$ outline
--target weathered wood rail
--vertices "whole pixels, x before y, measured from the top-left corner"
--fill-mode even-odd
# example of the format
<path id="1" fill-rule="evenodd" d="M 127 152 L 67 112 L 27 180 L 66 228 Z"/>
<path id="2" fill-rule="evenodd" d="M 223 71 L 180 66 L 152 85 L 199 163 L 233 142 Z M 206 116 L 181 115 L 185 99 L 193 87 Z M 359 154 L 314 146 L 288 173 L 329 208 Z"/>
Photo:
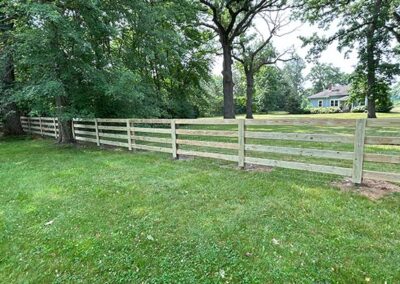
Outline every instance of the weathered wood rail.
<path id="1" fill-rule="evenodd" d="M 391 155 L 367 153 L 365 149 L 366 145 L 400 145 L 400 136 L 379 136 L 367 135 L 367 128 L 378 128 L 387 127 L 396 133 L 400 133 L 400 119 L 381 119 L 377 120 L 361 119 L 356 120 L 348 119 L 266 119 L 253 120 L 235 119 L 99 119 L 73 119 L 73 133 L 76 141 L 95 143 L 97 146 L 104 145 L 123 147 L 131 150 L 135 149 L 168 153 L 175 159 L 182 155 L 186 155 L 217 159 L 236 162 L 240 168 L 250 164 L 278 167 L 339 175 L 349 177 L 357 184 L 361 183 L 363 178 L 368 178 L 396 182 L 400 182 L 400 173 L 364 170 L 365 162 L 392 164 L 400 164 L 400 155 Z M 59 134 L 57 118 L 41 117 L 21 117 L 24 130 L 28 133 L 57 138 Z M 259 131 L 255 128 L 260 126 L 290 126 L 337 127 L 355 129 L 349 134 L 297 133 Z M 256 144 L 259 140 L 292 141 L 326 143 L 329 147 L 331 143 L 352 145 L 352 151 L 339 151 L 331 149 L 319 149 Z M 299 156 L 335 160 L 352 161 L 352 167 L 342 167 L 331 165 L 255 157 L 253 152 L 258 153 L 281 154 L 295 157 Z M 196 129 L 200 126 L 220 126 L 226 129 Z M 231 151 L 236 153 L 216 153 L 203 148 Z M 228 142 L 206 139 L 215 138 L 232 139 Z M 202 149 L 183 149 L 182 146 L 192 146 Z"/>

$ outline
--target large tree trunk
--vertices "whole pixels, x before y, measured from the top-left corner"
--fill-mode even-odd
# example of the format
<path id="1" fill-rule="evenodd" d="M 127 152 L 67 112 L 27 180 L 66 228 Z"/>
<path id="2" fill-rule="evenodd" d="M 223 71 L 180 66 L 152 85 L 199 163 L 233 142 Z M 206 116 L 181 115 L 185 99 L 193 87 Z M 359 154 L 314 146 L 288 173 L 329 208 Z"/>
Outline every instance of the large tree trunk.
<path id="1" fill-rule="evenodd" d="M 376 66 L 378 66 L 378 62 L 379 58 L 375 58 L 375 54 L 376 44 L 375 34 L 377 27 L 378 19 L 382 4 L 382 0 L 376 0 L 375 3 L 373 18 L 371 23 L 368 29 L 367 36 L 367 80 L 368 88 L 367 86 L 368 108 L 368 118 L 376 118 L 376 109 L 375 105 L 376 97 L 375 95 L 376 91 Z"/>
<path id="2" fill-rule="evenodd" d="M 375 48 L 373 36 L 373 31 L 372 33 L 372 37 L 370 32 L 368 33 L 367 44 L 367 86 L 368 108 L 367 106 L 368 114 L 368 118 L 376 118 L 375 101 L 375 91 L 376 81 L 375 66 L 374 50 Z"/>
<path id="3" fill-rule="evenodd" d="M 234 86 L 233 81 L 232 66 L 233 62 L 232 57 L 232 49 L 228 43 L 222 42 L 223 50 L 223 69 L 222 73 L 223 77 L 223 82 L 224 104 L 224 118 L 228 119 L 235 118 L 235 112 L 234 101 L 233 90 Z"/>
<path id="4" fill-rule="evenodd" d="M 253 70 L 249 69 L 250 70 L 245 70 L 246 76 L 247 89 L 246 90 L 246 118 L 249 119 L 253 119 L 253 105 L 254 85 L 254 74 Z"/>
<path id="5" fill-rule="evenodd" d="M 14 86 L 15 80 L 15 72 L 13 59 L 11 54 L 6 54 L 5 58 L 5 62 L 4 69 L 2 72 L 3 76 L 2 75 L 3 94 L 1 94 L 2 99 L 4 103 L 2 108 L 4 123 L 4 135 L 8 136 L 15 135 L 20 135 L 24 134 L 21 123 L 20 119 L 20 115 L 19 111 L 15 102 L 9 101 L 10 92 Z"/>
<path id="6" fill-rule="evenodd" d="M 58 143 L 65 144 L 69 144 L 74 142 L 74 140 L 72 130 L 72 121 L 70 120 L 65 120 L 63 117 L 63 111 L 67 104 L 66 102 L 66 98 L 63 96 L 57 96 L 56 99 L 56 103 L 58 118 L 59 132 Z"/>

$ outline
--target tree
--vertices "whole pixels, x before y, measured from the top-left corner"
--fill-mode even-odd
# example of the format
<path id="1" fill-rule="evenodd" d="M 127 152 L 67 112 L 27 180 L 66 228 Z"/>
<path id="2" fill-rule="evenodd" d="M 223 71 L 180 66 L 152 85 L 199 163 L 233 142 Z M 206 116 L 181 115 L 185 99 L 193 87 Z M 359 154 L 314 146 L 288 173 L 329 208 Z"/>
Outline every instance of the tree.
<path id="1" fill-rule="evenodd" d="M 270 111 L 281 111 L 285 109 L 287 98 L 289 97 L 291 88 L 289 86 L 289 82 L 285 80 L 285 77 L 282 70 L 277 67 L 273 65 L 267 65 L 269 66 L 264 66 L 256 76 L 255 82 L 256 96 L 257 111 L 267 113 Z"/>
<path id="2" fill-rule="evenodd" d="M 13 3 L 22 11 L 23 19 L 19 21 L 15 33 L 15 65 L 17 69 L 17 82 L 14 94 L 26 108 L 29 115 L 58 116 L 60 127 L 60 143 L 72 143 L 71 118 L 76 117 L 198 117 L 209 103 L 204 96 L 204 81 L 210 80 L 210 32 L 196 26 L 199 11 L 190 1 L 174 0 L 150 2 L 145 0 L 131 1 L 122 0 L 86 1 L 24 1 L 14 0 Z"/>
<path id="3" fill-rule="evenodd" d="M 394 74 L 399 72 L 397 64 L 393 64 L 389 59 L 393 55 L 394 51 L 390 44 L 395 35 L 389 26 L 393 21 L 393 13 L 399 4 L 399 0 L 380 0 L 366 1 L 362 0 L 342 1 L 333 1 L 325 0 L 321 1 L 305 0 L 298 0 L 300 8 L 299 15 L 300 18 L 313 24 L 318 23 L 320 27 L 326 29 L 334 23 L 337 25 L 335 33 L 328 37 L 320 37 L 316 35 L 308 39 L 304 39 L 305 44 L 313 43 L 312 53 L 318 54 L 334 41 L 338 41 L 338 47 L 340 51 L 345 49 L 348 50 L 357 49 L 359 58 L 359 67 L 366 71 L 367 82 L 368 112 L 368 118 L 376 118 L 376 109 L 375 105 L 380 93 L 379 90 L 378 82 L 382 80 L 391 80 Z"/>
<path id="4" fill-rule="evenodd" d="M 367 96 L 367 92 L 368 86 L 366 73 L 361 71 L 362 70 L 357 70 L 353 75 L 351 79 L 352 83 L 350 91 L 350 101 L 359 103 L 364 101 Z M 379 112 L 385 112 L 383 113 L 389 112 L 394 108 L 393 103 L 391 99 L 392 95 L 389 84 L 384 80 L 379 80 L 377 83 L 376 93 L 377 91 L 376 110 Z"/>
<path id="5" fill-rule="evenodd" d="M 347 85 L 349 82 L 349 75 L 341 71 L 339 68 L 335 67 L 331 64 L 318 63 L 314 66 L 313 66 L 306 78 L 308 80 L 312 83 L 313 89 L 313 94 L 318 93 L 326 89 L 331 85 L 339 84 L 342 85 Z"/>
<path id="6" fill-rule="evenodd" d="M 264 66 L 256 77 L 257 102 L 258 110 L 262 112 L 267 112 L 271 110 L 284 110 L 293 113 L 302 113 L 304 105 L 304 91 L 303 87 L 304 79 L 302 73 L 305 67 L 304 61 L 296 55 L 294 55 L 293 60 L 285 63 L 282 69 L 275 66 Z"/>
<path id="7" fill-rule="evenodd" d="M 303 71 L 305 68 L 305 64 L 304 60 L 297 55 L 295 55 L 293 59 L 289 62 L 285 63 L 283 70 L 282 69 L 283 74 L 283 78 L 285 82 L 287 82 L 289 89 L 287 93 L 287 103 L 284 109 L 290 113 L 299 113 L 303 112 L 304 90 L 304 82 Z"/>
<path id="8" fill-rule="evenodd" d="M 237 37 L 245 33 L 252 23 L 254 18 L 259 14 L 268 11 L 280 9 L 284 4 L 285 1 L 277 0 L 245 0 L 241 1 L 221 0 L 199 0 L 202 5 L 205 9 L 203 9 L 204 13 L 211 16 L 211 20 L 205 19 L 200 23 L 204 26 L 214 31 L 218 36 L 222 48 L 223 58 L 223 69 L 222 73 L 223 77 L 224 103 L 224 118 L 235 118 L 234 108 L 233 87 L 234 86 L 232 72 L 232 66 L 233 62 L 232 57 L 233 43 Z"/>
<path id="9" fill-rule="evenodd" d="M 23 131 L 20 120 L 20 114 L 17 105 L 12 96 L 15 88 L 15 70 L 13 52 L 14 54 L 13 43 L 14 21 L 17 16 L 7 3 L 0 4 L 0 112 L 4 122 L 4 135 L 19 135 L 23 134 Z"/>
<path id="10" fill-rule="evenodd" d="M 288 23 L 282 18 L 278 12 L 273 16 L 268 14 L 269 18 L 264 18 L 269 30 L 269 36 L 264 39 L 261 35 L 253 34 L 248 36 L 245 34 L 239 37 L 235 45 L 237 46 L 234 50 L 233 57 L 242 64 L 246 78 L 246 84 L 247 88 L 246 95 L 246 119 L 253 119 L 253 108 L 254 86 L 254 76 L 263 66 L 276 64 L 279 61 L 288 61 L 292 58 L 283 59 L 283 57 L 288 51 L 283 52 L 282 54 L 278 54 L 276 50 L 272 47 L 271 41 L 273 37 L 278 35 L 277 32 Z M 261 41 L 258 37 L 262 37 Z"/>

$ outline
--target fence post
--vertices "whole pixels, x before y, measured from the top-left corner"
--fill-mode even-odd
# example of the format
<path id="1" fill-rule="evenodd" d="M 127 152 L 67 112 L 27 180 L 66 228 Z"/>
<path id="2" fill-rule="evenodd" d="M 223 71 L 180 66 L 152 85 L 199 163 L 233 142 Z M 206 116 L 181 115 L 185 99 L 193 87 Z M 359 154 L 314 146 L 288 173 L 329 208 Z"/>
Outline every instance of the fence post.
<path id="1" fill-rule="evenodd" d="M 132 151 L 132 144 L 131 133 L 130 120 L 128 119 L 126 123 L 127 128 L 128 142 L 128 147 L 129 151 Z"/>
<path id="2" fill-rule="evenodd" d="M 76 136 L 74 122 L 75 124 L 76 119 L 72 118 L 71 123 L 71 128 L 74 141 L 75 139 L 76 141 Z M 58 125 L 60 125 L 59 120 L 59 118 L 57 118 Z M 59 134 L 61 130 L 62 129 L 59 129 Z"/>
<path id="3" fill-rule="evenodd" d="M 42 118 L 40 116 L 39 119 L 39 123 L 41 136 L 43 136 L 42 122 Z"/>
<path id="4" fill-rule="evenodd" d="M 238 144 L 239 148 L 238 155 L 238 165 L 240 168 L 244 168 L 245 166 L 245 119 L 239 119 L 238 122 Z"/>
<path id="5" fill-rule="evenodd" d="M 30 135 L 32 135 L 31 124 L 31 122 L 30 117 L 26 118 L 28 119 L 28 130 Z"/>
<path id="6" fill-rule="evenodd" d="M 57 139 L 57 129 L 56 125 L 55 118 L 51 119 L 53 120 L 53 125 L 54 129 L 55 139 Z"/>
<path id="7" fill-rule="evenodd" d="M 353 183 L 358 184 L 362 184 L 363 172 L 364 153 L 365 137 L 367 119 L 358 119 L 356 122 L 355 136 L 354 141 L 354 153 L 353 162 L 352 179 Z"/>
<path id="8" fill-rule="evenodd" d="M 173 159 L 178 159 L 177 149 L 177 145 L 176 126 L 176 122 L 173 118 L 171 121 L 171 129 L 172 147 L 172 153 Z"/>
<path id="9" fill-rule="evenodd" d="M 132 147 L 133 151 L 136 151 L 136 147 L 135 132 L 135 126 L 134 121 L 131 121 L 130 124 L 131 140 Z"/>
<path id="10" fill-rule="evenodd" d="M 96 117 L 94 121 L 95 123 L 95 128 L 96 136 L 96 140 L 97 146 L 100 146 L 100 139 L 99 135 L 98 122 L 97 118 Z"/>

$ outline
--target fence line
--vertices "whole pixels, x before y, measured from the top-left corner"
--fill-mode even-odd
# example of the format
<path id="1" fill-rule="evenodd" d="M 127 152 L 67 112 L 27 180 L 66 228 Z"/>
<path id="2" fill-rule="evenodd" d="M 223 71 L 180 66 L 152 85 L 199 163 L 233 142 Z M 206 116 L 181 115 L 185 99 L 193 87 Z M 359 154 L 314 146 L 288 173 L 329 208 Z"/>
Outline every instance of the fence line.
<path id="1" fill-rule="evenodd" d="M 129 150 L 143 150 L 170 153 L 175 160 L 181 155 L 196 156 L 230 161 L 235 162 L 242 168 L 247 164 L 278 167 L 339 175 L 351 177 L 353 182 L 357 184 L 361 183 L 363 178 L 368 178 L 396 182 L 400 182 L 400 174 L 391 172 L 380 172 L 364 170 L 364 161 L 389 164 L 400 164 L 400 156 L 365 153 L 365 145 L 400 145 L 400 137 L 387 137 L 367 135 L 367 128 L 394 127 L 400 129 L 400 119 L 382 119 L 378 120 L 362 119 L 355 120 L 345 119 L 267 119 L 253 120 L 233 119 L 97 119 L 73 119 L 73 136 L 77 141 L 94 143 L 98 146 L 107 145 L 127 148 Z M 304 126 L 327 127 L 354 127 L 354 134 L 336 134 L 270 132 L 251 130 L 248 126 Z M 21 120 L 24 130 L 29 133 L 57 138 L 59 134 L 58 118 L 40 117 L 22 117 Z M 352 161 L 352 167 L 342 167 L 293 161 L 277 160 L 252 156 L 250 152 L 277 154 Z M 353 145 L 353 151 L 342 151 L 292 147 L 280 147 L 260 144 L 259 140 L 292 141 L 348 144 Z M 203 147 L 236 152 L 236 154 L 182 149 L 182 146 Z M 206 129 L 188 129 L 202 125 L 215 126 L 233 128 L 237 130 L 227 129 L 222 130 Z M 217 139 L 235 139 L 237 142 L 228 141 L 205 141 L 198 138 L 206 137 Z M 186 140 L 181 136 L 190 137 Z M 250 143 L 249 139 L 257 141 Z"/>

